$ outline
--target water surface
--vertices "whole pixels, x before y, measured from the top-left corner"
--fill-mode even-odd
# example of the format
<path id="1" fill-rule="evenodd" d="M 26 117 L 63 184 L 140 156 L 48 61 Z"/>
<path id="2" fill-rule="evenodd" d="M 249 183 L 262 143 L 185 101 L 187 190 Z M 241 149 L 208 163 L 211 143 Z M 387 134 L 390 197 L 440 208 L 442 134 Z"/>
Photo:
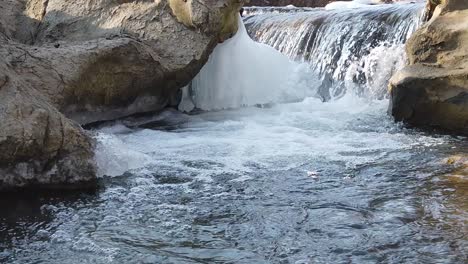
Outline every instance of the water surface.
<path id="1" fill-rule="evenodd" d="M 2 209 L 0 256 L 4 263 L 350 263 L 463 263 L 466 258 L 467 239 L 465 185 L 454 185 L 441 176 L 452 169 L 441 160 L 450 155 L 467 151 L 466 141 L 460 138 L 432 135 L 400 127 L 386 116 L 386 101 L 370 102 L 350 96 L 331 103 L 323 103 L 317 99 L 308 99 L 299 103 L 276 105 L 269 108 L 250 108 L 212 112 L 189 116 L 171 110 L 138 128 L 131 129 L 119 124 L 99 130 L 101 164 L 107 164 L 104 173 L 117 175 L 131 167 L 136 167 L 120 176 L 106 177 L 101 180 L 102 187 L 96 194 L 84 194 L 73 197 L 46 197 L 25 205 L 26 212 L 13 215 Z"/>

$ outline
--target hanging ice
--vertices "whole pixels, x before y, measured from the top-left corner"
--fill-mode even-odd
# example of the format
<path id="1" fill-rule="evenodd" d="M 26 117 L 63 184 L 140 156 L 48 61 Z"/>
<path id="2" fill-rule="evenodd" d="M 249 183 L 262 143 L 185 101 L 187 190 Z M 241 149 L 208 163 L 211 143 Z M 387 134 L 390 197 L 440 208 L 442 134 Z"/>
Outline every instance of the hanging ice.
<path id="1" fill-rule="evenodd" d="M 209 110 L 231 108 L 276 102 L 295 101 L 313 95 L 313 74 L 304 74 L 303 71 L 309 71 L 308 66 L 296 63 L 270 46 L 253 41 L 248 35 L 241 18 L 239 18 L 239 30 L 234 37 L 218 45 L 205 66 L 192 82 L 191 89 L 191 96 L 196 107 L 205 110 Z M 180 104 L 185 105 L 186 101 Z"/>

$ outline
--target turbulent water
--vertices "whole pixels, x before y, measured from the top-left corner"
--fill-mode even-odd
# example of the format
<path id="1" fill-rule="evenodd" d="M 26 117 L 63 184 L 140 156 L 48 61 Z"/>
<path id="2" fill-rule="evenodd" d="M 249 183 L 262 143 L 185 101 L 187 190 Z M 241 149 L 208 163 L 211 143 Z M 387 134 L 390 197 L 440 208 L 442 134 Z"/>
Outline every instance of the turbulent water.
<path id="1" fill-rule="evenodd" d="M 272 46 L 278 50 L 251 41 L 241 29 L 239 35 L 218 47 L 207 66 L 186 91 L 185 100 L 203 111 L 189 114 L 168 110 L 156 116 L 127 119 L 95 130 L 98 146 L 97 161 L 100 166 L 100 188 L 97 192 L 11 196 L 0 199 L 0 262 L 9 263 L 318 263 L 466 263 L 468 243 L 468 208 L 466 183 L 456 181 L 444 159 L 468 150 L 467 139 L 428 133 L 401 127 L 386 114 L 388 99 L 376 100 L 385 97 L 385 86 L 372 91 L 373 80 L 387 77 L 404 59 L 400 46 L 418 23 L 422 5 L 406 5 L 335 11 L 292 9 L 274 13 L 261 11 L 246 19 L 248 31 L 257 39 Z M 377 63 L 379 71 L 370 70 Z"/>
<path id="2" fill-rule="evenodd" d="M 251 35 L 255 40 L 271 45 L 294 60 L 308 62 L 313 70 L 320 77 L 320 95 L 326 100 L 338 97 L 350 92 L 366 97 L 382 99 L 386 94 L 387 82 L 395 71 L 403 66 L 405 62 L 404 49 L 403 45 L 413 31 L 419 27 L 423 13 L 423 3 L 415 4 L 381 5 L 362 8 L 340 10 L 308 9 L 254 8 L 247 11 L 246 25 Z"/>

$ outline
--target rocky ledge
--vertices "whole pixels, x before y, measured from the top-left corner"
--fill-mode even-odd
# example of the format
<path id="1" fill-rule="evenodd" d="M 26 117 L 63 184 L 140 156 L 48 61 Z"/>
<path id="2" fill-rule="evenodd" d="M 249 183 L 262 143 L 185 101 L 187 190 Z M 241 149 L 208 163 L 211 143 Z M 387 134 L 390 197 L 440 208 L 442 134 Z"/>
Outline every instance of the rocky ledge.
<path id="1" fill-rule="evenodd" d="M 468 0 L 437 0 L 441 3 L 435 8 L 433 17 L 411 37 L 406 46 L 407 53 L 409 60 L 409 65 L 395 75 L 390 82 L 391 101 L 389 110 L 396 120 L 415 126 L 426 127 L 432 127 L 468 136 Z M 433 6 L 436 0 L 430 0 Z"/>
<path id="2" fill-rule="evenodd" d="M 244 0 L 80 0 L 0 0 L 0 190 L 18 187 L 37 186 L 68 188 L 78 188 L 94 183 L 96 176 L 93 139 L 80 125 L 119 118 L 134 114 L 157 111 L 175 102 L 180 88 L 184 86 L 198 73 L 217 43 L 233 35 L 237 29 L 238 12 Z"/>

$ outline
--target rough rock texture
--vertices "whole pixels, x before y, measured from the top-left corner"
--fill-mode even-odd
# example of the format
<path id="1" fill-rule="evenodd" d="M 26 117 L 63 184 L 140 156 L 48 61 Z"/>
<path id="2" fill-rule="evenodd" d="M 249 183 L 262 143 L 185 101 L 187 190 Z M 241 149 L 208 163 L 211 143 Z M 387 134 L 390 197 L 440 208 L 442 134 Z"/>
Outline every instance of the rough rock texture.
<path id="1" fill-rule="evenodd" d="M 177 96 L 178 88 L 185 86 L 198 72 L 217 43 L 231 36 L 237 29 L 237 12 L 241 4 L 234 0 L 217 1 L 213 0 L 197 1 L 172 0 L 166 1 L 137 1 L 93 0 L 79 1 L 49 0 L 46 13 L 39 29 L 35 34 L 35 43 L 42 46 L 41 57 L 45 57 L 59 73 L 58 84 L 44 87 L 46 94 L 52 94 L 56 106 L 68 116 L 82 124 L 122 117 L 137 113 L 161 110 L 170 103 L 172 98 Z M 56 98 L 58 88 L 63 98 Z"/>
<path id="2" fill-rule="evenodd" d="M 21 42 L 29 42 L 31 37 L 29 34 L 31 28 L 37 28 L 38 22 L 28 17 L 23 14 L 25 7 L 25 0 L 0 0 L 0 40 L 11 39 L 15 39 Z"/>
<path id="3" fill-rule="evenodd" d="M 440 4 L 441 4 L 441 0 L 427 0 L 425 14 L 425 21 L 427 21 L 431 19 L 437 6 Z"/>
<path id="4" fill-rule="evenodd" d="M 0 189 L 6 189 L 19 186 L 36 185 L 47 185 L 51 187 L 65 187 L 63 183 L 75 184 L 79 186 L 92 183 L 95 178 L 95 165 L 93 159 L 93 142 L 78 125 L 66 118 L 45 100 L 41 94 L 31 87 L 9 69 L 9 65 L 0 61 L 0 185 Z"/>
<path id="5" fill-rule="evenodd" d="M 26 186 L 38 183 L 54 186 L 70 183 L 69 187 L 80 186 L 74 184 L 95 179 L 96 170 L 93 158 L 93 143 L 89 136 L 79 125 L 119 118 L 138 113 L 158 111 L 177 100 L 179 88 L 183 87 L 198 73 L 217 43 L 233 35 L 237 29 L 238 12 L 244 0 L 4 0 L 0 0 L 0 189 L 16 186 Z"/>
<path id="6" fill-rule="evenodd" d="M 409 65 L 394 76 L 390 82 L 391 98 L 390 111 L 397 121 L 403 121 L 409 124 L 419 126 L 429 126 L 448 130 L 462 134 L 468 135 L 468 0 L 443 0 L 441 5 L 436 8 L 433 18 L 416 32 L 408 42 L 406 47 L 409 60 Z"/>

